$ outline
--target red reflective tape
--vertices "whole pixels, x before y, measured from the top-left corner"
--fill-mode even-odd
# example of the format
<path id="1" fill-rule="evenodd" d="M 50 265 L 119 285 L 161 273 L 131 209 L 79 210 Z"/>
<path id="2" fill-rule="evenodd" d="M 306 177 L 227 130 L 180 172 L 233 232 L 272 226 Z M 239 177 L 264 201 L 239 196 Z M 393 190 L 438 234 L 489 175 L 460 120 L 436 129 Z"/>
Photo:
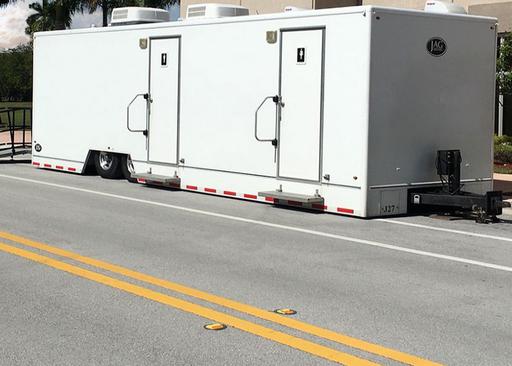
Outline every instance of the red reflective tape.
<path id="1" fill-rule="evenodd" d="M 45 162 L 44 167 L 51 168 L 51 164 L 46 164 Z"/>
<path id="2" fill-rule="evenodd" d="M 186 188 L 192 190 L 196 190 L 198 189 L 197 186 L 187 185 Z"/>
<path id="3" fill-rule="evenodd" d="M 207 192 L 212 193 L 216 193 L 217 191 L 216 189 L 210 188 L 204 188 L 204 191 Z"/>
<path id="4" fill-rule="evenodd" d="M 40 163 L 38 162 L 33 162 L 32 164 L 35 166 L 40 166 Z"/>
<path id="5" fill-rule="evenodd" d="M 68 167 L 67 170 L 70 171 L 75 172 L 76 170 L 76 168 Z"/>
<path id="6" fill-rule="evenodd" d="M 316 209 L 325 210 L 327 209 L 327 206 L 320 204 L 312 204 L 312 207 Z"/>
<path id="7" fill-rule="evenodd" d="M 342 208 L 338 207 L 337 210 L 337 212 L 343 213 L 347 213 L 352 214 L 354 213 L 354 210 L 352 209 Z"/>
<path id="8" fill-rule="evenodd" d="M 57 164 L 56 169 L 60 169 L 61 170 L 65 168 L 62 166 L 58 166 Z"/>
<path id="9" fill-rule="evenodd" d="M 146 183 L 146 180 L 142 178 L 137 178 L 137 182 L 142 184 Z"/>
<path id="10" fill-rule="evenodd" d="M 300 202 L 289 200 L 287 201 L 288 205 L 297 206 L 302 206 L 302 203 Z"/>
<path id="11" fill-rule="evenodd" d="M 244 194 L 244 198 L 255 199 L 257 199 L 257 196 L 256 195 L 248 194 Z"/>
<path id="12" fill-rule="evenodd" d="M 267 201 L 274 202 L 274 198 L 272 197 L 265 197 L 266 202 Z"/>
<path id="13" fill-rule="evenodd" d="M 228 191 L 224 191 L 224 193 L 225 195 L 236 196 L 236 192 Z"/>

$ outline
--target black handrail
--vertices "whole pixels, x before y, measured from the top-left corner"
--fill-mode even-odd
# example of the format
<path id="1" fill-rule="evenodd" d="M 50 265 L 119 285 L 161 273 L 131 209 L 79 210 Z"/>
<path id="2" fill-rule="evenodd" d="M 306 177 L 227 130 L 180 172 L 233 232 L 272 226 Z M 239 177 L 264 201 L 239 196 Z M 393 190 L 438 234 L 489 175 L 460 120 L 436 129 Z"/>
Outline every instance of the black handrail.
<path id="1" fill-rule="evenodd" d="M 0 153 L 11 150 L 10 156 L 12 160 L 18 152 L 17 149 L 27 149 L 31 147 L 31 142 L 26 142 L 26 132 L 31 131 L 32 123 L 32 109 L 28 107 L 7 107 L 3 108 L 0 108 L 0 133 L 9 132 L 10 142 L 6 143 L 0 143 Z M 16 141 L 16 131 L 22 130 L 22 142 Z M 28 124 L 27 117 L 30 116 L 30 124 Z M 21 116 L 21 121 L 17 120 L 17 116 Z M 3 127 L 4 121 L 7 121 L 7 125 Z"/>

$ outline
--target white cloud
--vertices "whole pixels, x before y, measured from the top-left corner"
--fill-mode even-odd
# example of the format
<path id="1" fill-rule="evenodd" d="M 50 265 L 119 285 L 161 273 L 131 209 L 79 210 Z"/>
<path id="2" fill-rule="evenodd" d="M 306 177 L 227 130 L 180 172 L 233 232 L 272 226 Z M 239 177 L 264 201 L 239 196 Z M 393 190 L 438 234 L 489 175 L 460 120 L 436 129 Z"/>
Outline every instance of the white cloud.
<path id="1" fill-rule="evenodd" d="M 101 11 L 97 11 L 91 14 L 89 14 L 86 9 L 83 14 L 78 13 L 73 16 L 72 21 L 71 28 L 75 29 L 78 28 L 88 28 L 93 25 L 98 27 L 102 27 L 102 15 Z"/>
<path id="2" fill-rule="evenodd" d="M 34 11 L 28 8 L 29 2 L 23 1 L 18 1 L 17 3 L 9 5 L 0 9 L 0 49 L 5 49 L 12 48 L 29 41 L 30 37 L 25 34 L 25 28 L 27 27 L 26 20 L 29 15 Z"/>

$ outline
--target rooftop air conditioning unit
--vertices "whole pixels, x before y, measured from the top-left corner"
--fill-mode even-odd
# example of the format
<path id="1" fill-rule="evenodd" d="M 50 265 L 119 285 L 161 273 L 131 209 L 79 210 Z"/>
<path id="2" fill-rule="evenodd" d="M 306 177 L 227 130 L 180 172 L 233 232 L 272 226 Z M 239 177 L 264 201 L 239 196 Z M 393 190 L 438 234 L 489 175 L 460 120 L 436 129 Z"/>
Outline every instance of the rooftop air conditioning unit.
<path id="1" fill-rule="evenodd" d="M 448 13 L 463 14 L 467 14 L 465 8 L 461 5 L 449 2 L 436 0 L 428 0 L 425 5 L 424 10 L 428 12 L 435 13 Z"/>
<path id="2" fill-rule="evenodd" d="M 112 26 L 125 25 L 140 24 L 151 23 L 166 22 L 170 21 L 170 15 L 168 11 L 161 9 L 152 8 L 136 7 L 124 7 L 122 8 L 116 8 L 112 11 L 111 24 Z"/>
<path id="3" fill-rule="evenodd" d="M 209 4 L 199 4 L 189 5 L 187 8 L 187 19 L 198 19 L 217 18 L 239 16 L 249 15 L 249 9 L 245 7 L 233 5 L 208 3 Z"/>

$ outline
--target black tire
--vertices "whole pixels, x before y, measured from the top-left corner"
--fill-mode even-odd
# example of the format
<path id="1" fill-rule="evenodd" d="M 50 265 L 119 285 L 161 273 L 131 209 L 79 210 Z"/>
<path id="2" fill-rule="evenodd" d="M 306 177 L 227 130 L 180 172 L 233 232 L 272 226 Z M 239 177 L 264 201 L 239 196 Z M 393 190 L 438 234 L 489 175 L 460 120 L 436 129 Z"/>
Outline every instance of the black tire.
<path id="1" fill-rule="evenodd" d="M 121 171 L 120 167 L 121 163 L 121 156 L 108 152 L 97 152 L 94 157 L 94 162 L 97 173 L 103 178 L 110 179 L 116 179 L 121 177 Z"/>
<path id="2" fill-rule="evenodd" d="M 136 183 L 137 179 L 131 177 L 131 175 L 133 171 L 133 165 L 131 165 L 132 164 L 131 159 L 128 155 L 123 155 L 121 158 L 121 165 L 120 165 L 122 176 L 127 180 L 132 183 Z M 130 169 L 130 164 L 131 166 L 131 168 Z"/>

